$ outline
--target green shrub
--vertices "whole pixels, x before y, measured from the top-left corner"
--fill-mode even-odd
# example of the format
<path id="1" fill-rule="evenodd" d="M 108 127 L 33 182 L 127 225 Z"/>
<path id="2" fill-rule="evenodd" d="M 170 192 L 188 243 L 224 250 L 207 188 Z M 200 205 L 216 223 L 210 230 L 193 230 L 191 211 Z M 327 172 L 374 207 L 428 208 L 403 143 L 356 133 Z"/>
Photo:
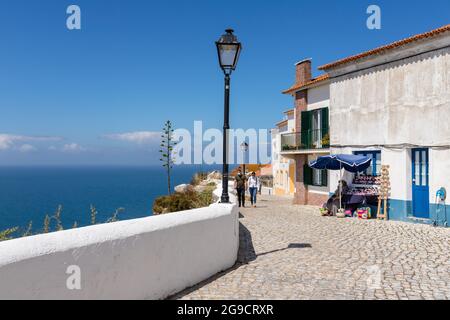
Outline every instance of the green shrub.
<path id="1" fill-rule="evenodd" d="M 39 231 L 35 234 L 44 234 L 56 231 L 62 231 L 64 230 L 61 219 L 61 215 L 64 208 L 60 205 L 53 216 L 46 215 L 44 219 L 43 226 L 42 230 Z M 30 221 L 27 227 L 24 232 L 20 231 L 21 230 L 17 227 L 8 229 L 0 232 L 0 241 L 10 240 L 14 238 L 26 237 L 34 235 L 33 230 L 33 221 Z M 107 219 L 106 223 L 110 223 L 119 221 L 119 214 L 125 211 L 125 208 L 118 208 L 109 219 Z M 90 208 L 91 224 L 93 225 L 97 224 L 97 216 L 98 212 L 95 206 L 91 205 Z M 74 229 L 78 228 L 78 223 L 75 221 L 72 228 Z M 13 236 L 14 234 L 19 232 L 22 233 L 18 236 Z"/>
<path id="2" fill-rule="evenodd" d="M 50 218 L 47 214 L 44 219 L 44 225 L 42 233 L 44 233 L 45 234 L 50 232 Z"/>
<path id="3" fill-rule="evenodd" d="M 125 208 L 120 208 L 116 209 L 116 210 L 112 216 L 112 217 L 107 220 L 107 223 L 111 223 L 116 222 L 120 219 L 118 219 L 119 214 L 125 211 Z"/>
<path id="4" fill-rule="evenodd" d="M 18 228 L 16 227 L 14 228 L 9 229 L 2 231 L 0 231 L 0 241 L 4 241 L 9 240 L 13 238 L 12 236 L 16 231 L 17 233 Z"/>
<path id="5" fill-rule="evenodd" d="M 92 205 L 90 206 L 91 220 L 91 225 L 95 225 L 97 223 L 96 218 L 98 213 L 96 207 Z"/>
<path id="6" fill-rule="evenodd" d="M 64 229 L 62 225 L 61 216 L 61 215 L 63 208 L 61 205 L 59 205 L 56 211 L 54 216 L 53 217 L 56 223 L 56 230 L 59 231 L 63 231 Z"/>
<path id="7" fill-rule="evenodd" d="M 214 187 L 210 186 L 201 192 L 191 191 L 184 193 L 176 193 L 169 196 L 163 196 L 155 199 L 153 206 L 153 211 L 155 215 L 163 214 L 182 211 L 205 207 L 209 206 L 213 201 L 213 193 Z"/>
<path id="8" fill-rule="evenodd" d="M 22 235 L 22 237 L 26 237 L 31 236 L 33 235 L 32 230 L 33 226 L 33 222 L 31 221 L 30 221 L 26 230 Z"/>
<path id="9" fill-rule="evenodd" d="M 199 193 L 197 193 L 197 208 L 206 207 L 213 203 L 214 199 L 213 198 L 213 192 L 215 188 L 215 184 L 214 186 L 209 186 L 203 191 Z"/>
<path id="10" fill-rule="evenodd" d="M 196 192 L 188 192 L 184 193 L 175 193 L 169 196 L 163 196 L 155 199 L 153 206 L 153 212 L 156 214 L 161 214 L 180 211 L 189 210 L 195 208 L 195 204 Z"/>
<path id="11" fill-rule="evenodd" d="M 206 180 L 208 176 L 208 173 L 206 172 L 198 172 L 200 173 L 196 173 L 192 178 L 190 184 L 194 186 L 195 186 L 199 185 L 202 181 Z"/>

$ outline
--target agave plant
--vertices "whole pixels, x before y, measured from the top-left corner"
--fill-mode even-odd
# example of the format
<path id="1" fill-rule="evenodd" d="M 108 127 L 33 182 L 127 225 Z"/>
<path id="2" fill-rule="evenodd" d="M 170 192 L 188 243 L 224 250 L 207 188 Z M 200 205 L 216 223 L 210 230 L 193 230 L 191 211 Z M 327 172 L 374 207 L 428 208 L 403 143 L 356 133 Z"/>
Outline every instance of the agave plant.
<path id="1" fill-rule="evenodd" d="M 174 163 L 174 154 L 173 150 L 175 145 L 177 144 L 173 139 L 173 131 L 174 133 L 173 127 L 171 121 L 167 121 L 164 126 L 162 135 L 161 136 L 162 139 L 161 144 L 161 148 L 159 151 L 161 155 L 160 161 L 163 163 L 163 167 L 165 168 L 167 173 L 168 189 L 168 195 L 172 194 L 171 193 L 171 173 Z"/>

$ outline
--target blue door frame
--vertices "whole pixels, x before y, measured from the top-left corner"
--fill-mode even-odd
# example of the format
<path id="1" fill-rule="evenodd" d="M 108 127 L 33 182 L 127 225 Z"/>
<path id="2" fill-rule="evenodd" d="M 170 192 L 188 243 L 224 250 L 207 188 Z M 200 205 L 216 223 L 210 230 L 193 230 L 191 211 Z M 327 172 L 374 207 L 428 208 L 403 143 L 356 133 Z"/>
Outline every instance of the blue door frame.
<path id="1" fill-rule="evenodd" d="M 430 213 L 429 174 L 429 150 L 425 148 L 418 148 L 416 149 L 412 149 L 412 204 L 413 216 L 419 218 L 430 219 Z"/>

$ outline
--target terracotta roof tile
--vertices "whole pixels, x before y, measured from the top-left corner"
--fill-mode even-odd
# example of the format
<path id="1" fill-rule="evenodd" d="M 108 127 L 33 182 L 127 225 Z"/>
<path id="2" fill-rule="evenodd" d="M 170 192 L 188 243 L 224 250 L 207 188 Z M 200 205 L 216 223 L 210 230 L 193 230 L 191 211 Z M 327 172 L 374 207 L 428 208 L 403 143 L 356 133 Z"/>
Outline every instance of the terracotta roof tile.
<path id="1" fill-rule="evenodd" d="M 308 87 L 309 86 L 325 81 L 329 79 L 329 75 L 327 74 L 323 74 L 313 79 L 305 84 L 296 84 L 294 85 L 290 88 L 282 92 L 284 94 L 291 94 L 295 92 Z"/>
<path id="2" fill-rule="evenodd" d="M 288 120 L 286 119 L 287 120 L 283 120 L 277 123 L 276 126 L 279 127 L 284 126 L 288 124 Z"/>
<path id="3" fill-rule="evenodd" d="M 379 54 L 405 45 L 413 42 L 428 38 L 434 37 L 440 34 L 450 31 L 450 24 L 431 31 L 413 36 L 381 47 L 376 48 L 372 50 L 356 55 L 345 58 L 322 66 L 317 69 L 322 70 L 327 70 L 331 68 L 351 62 L 353 62 L 369 56 Z"/>
<path id="4" fill-rule="evenodd" d="M 295 113 L 295 108 L 293 108 L 288 110 L 287 110 L 282 113 L 287 114 Z"/>

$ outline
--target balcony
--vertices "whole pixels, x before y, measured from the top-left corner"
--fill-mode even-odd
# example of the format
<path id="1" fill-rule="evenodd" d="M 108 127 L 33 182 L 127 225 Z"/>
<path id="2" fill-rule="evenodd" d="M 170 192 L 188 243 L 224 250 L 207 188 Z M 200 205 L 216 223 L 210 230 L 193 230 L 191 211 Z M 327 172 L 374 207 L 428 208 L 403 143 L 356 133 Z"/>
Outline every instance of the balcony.
<path id="1" fill-rule="evenodd" d="M 285 134 L 281 136 L 281 152 L 285 153 L 288 152 L 292 152 L 308 150 L 322 150 L 329 149 L 330 143 L 329 128 L 325 129 L 313 130 L 302 131 L 301 133 L 297 133 Z"/>

